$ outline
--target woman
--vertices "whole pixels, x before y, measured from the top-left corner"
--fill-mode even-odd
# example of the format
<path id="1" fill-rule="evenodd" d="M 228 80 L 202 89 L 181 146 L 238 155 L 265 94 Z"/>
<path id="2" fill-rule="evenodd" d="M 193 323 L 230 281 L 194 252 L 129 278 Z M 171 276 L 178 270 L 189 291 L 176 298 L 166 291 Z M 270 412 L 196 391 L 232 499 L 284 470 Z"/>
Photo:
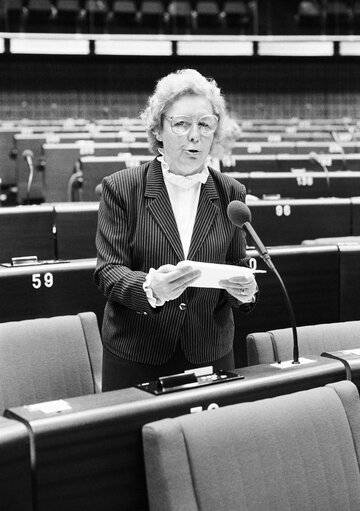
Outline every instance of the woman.
<path id="1" fill-rule="evenodd" d="M 233 347 L 234 329 L 232 307 L 239 307 L 247 313 L 255 305 L 257 288 L 254 276 L 221 280 L 221 288 L 203 288 L 191 286 L 201 273 L 189 264 L 177 264 L 183 260 L 247 265 L 245 235 L 242 230 L 233 226 L 227 216 L 227 206 L 231 200 L 245 200 L 245 189 L 243 185 L 207 167 L 206 163 L 215 141 L 220 135 L 225 109 L 225 102 L 215 81 L 207 79 L 195 70 L 185 69 L 164 77 L 158 83 L 142 116 L 146 124 L 151 150 L 158 155 L 154 160 L 141 166 L 120 171 L 103 179 L 96 242 L 98 253 L 94 280 L 107 299 L 102 330 L 104 350 L 103 361 L 103 391 L 131 386 L 196 367 L 211 365 L 216 369 L 228 370 L 234 368 Z"/>

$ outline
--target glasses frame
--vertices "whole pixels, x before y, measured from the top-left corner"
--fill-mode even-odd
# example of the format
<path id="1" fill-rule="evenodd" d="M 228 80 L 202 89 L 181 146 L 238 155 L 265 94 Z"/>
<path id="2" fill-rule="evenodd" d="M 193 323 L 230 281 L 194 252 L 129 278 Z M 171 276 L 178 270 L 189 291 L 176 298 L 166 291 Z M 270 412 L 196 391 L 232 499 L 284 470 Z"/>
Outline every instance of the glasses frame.
<path id="1" fill-rule="evenodd" d="M 214 114 L 205 114 L 195 121 L 193 119 L 189 127 L 186 131 L 180 133 L 174 130 L 174 127 L 172 123 L 174 118 L 182 117 L 191 119 L 190 116 L 177 114 L 179 115 L 169 116 L 164 115 L 165 119 L 169 120 L 171 128 L 174 134 L 179 135 L 187 135 L 190 131 L 192 127 L 195 122 L 198 126 L 198 129 L 201 135 L 204 136 L 209 136 L 215 132 L 218 126 L 219 120 L 218 116 Z M 205 133 L 201 132 L 203 127 L 199 125 L 200 120 L 205 117 L 212 117 L 217 120 L 216 121 L 216 125 L 214 129 Z"/>

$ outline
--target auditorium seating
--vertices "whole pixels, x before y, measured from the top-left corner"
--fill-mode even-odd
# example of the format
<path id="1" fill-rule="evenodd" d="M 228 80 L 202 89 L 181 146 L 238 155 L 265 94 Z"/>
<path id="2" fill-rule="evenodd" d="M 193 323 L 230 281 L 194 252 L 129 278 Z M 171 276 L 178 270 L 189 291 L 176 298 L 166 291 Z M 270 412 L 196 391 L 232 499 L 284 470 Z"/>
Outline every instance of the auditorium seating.
<path id="1" fill-rule="evenodd" d="M 80 132 L 76 133 L 49 134 L 14 135 L 14 149 L 17 155 L 16 160 L 16 181 L 18 188 L 18 202 L 22 203 L 28 199 L 29 166 L 23 156 L 26 152 L 30 152 L 34 169 L 34 173 L 29 196 L 34 200 L 66 200 L 67 183 L 79 156 L 89 154 L 110 154 L 114 155 L 125 152 L 130 152 L 144 154 L 148 153 L 148 144 L 144 142 L 135 140 L 137 135 L 130 135 L 124 132 L 108 132 L 93 134 Z M 56 189 L 61 186 L 61 190 Z"/>
<path id="2" fill-rule="evenodd" d="M 161 420 L 147 424 L 142 428 L 148 494 L 150 511 L 201 510 L 220 510 L 241 509 L 249 511 L 272 511 L 293 509 L 298 511 L 326 509 L 330 511 L 348 510 L 356 511 L 360 506 L 359 452 L 360 448 L 360 406 L 358 390 L 353 383 L 345 381 L 318 388 L 250 403 L 243 403 L 195 414 Z"/>
<path id="3" fill-rule="evenodd" d="M 325 351 L 334 351 L 355 348 L 360 349 L 360 320 L 358 321 L 352 321 L 310 325 L 302 326 L 297 328 L 299 351 L 302 356 L 313 355 L 320 355 Z M 248 365 L 262 364 L 278 362 L 282 362 L 292 359 L 293 332 L 291 328 L 277 329 L 266 332 L 256 332 L 248 334 L 246 338 Z"/>
<path id="4" fill-rule="evenodd" d="M 284 172 L 294 171 L 300 169 L 305 169 L 308 171 L 318 171 L 320 170 L 325 172 L 324 167 L 330 172 L 342 170 L 360 171 L 360 154 L 354 153 L 339 154 L 337 153 L 319 154 L 309 151 L 309 154 L 288 154 L 284 153 L 270 154 L 233 154 L 234 164 L 234 171 L 251 172 L 255 171 Z"/>
<path id="5" fill-rule="evenodd" d="M 5 408 L 28 405 L 36 403 L 85 395 L 101 391 L 101 377 L 102 345 L 96 317 L 93 312 L 85 312 L 80 314 L 0 323 L 0 366 L 0 411 L 2 415 Z"/>
<path id="6" fill-rule="evenodd" d="M 296 319 L 298 326 L 320 323 L 328 323 L 358 319 L 359 304 L 358 291 L 360 284 L 360 269 L 357 263 L 359 256 L 359 246 L 328 245 L 315 247 L 296 246 L 269 247 L 269 253 L 284 281 L 294 309 Z M 15 267 L 0 266 L 0 287 L 4 296 L 8 297 L 1 305 L 1 321 L 13 321 L 46 316 L 75 314 L 81 311 L 94 311 L 101 326 L 105 304 L 105 298 L 92 281 L 96 260 L 92 258 L 60 261 L 44 264 L 37 264 Z M 281 288 L 273 273 L 268 269 L 266 274 L 256 274 L 260 290 L 259 301 L 251 314 L 242 314 L 239 310 L 234 310 L 235 334 L 234 346 L 236 367 L 247 366 L 245 341 L 246 335 L 252 332 L 290 327 L 290 322 Z M 249 255 L 255 259 L 260 269 L 264 269 L 264 264 L 254 249 L 249 249 Z M 64 216 L 70 214 L 64 209 Z M 89 219 L 92 211 L 88 211 Z"/>
<path id="7" fill-rule="evenodd" d="M 154 159 L 154 155 L 146 154 L 141 155 L 139 154 L 123 153 L 123 155 L 119 154 L 118 156 L 88 156 L 80 157 L 79 162 L 79 171 L 80 169 L 79 179 L 81 183 L 78 187 L 78 196 L 80 201 L 93 201 L 97 200 L 98 196 L 96 192 L 96 186 L 101 183 L 102 179 L 106 176 L 123 169 L 127 167 L 133 167 Z"/>
<path id="8" fill-rule="evenodd" d="M 248 193 L 259 198 L 271 197 L 301 199 L 328 197 L 348 198 L 358 194 L 360 182 L 360 171 L 332 171 L 327 172 L 307 171 L 304 169 L 297 169 L 297 171 L 287 172 L 238 172 L 232 171 L 224 173 L 231 176 L 245 185 Z"/>
<path id="9" fill-rule="evenodd" d="M 72 175 L 79 170 L 77 163 L 80 156 L 98 154 L 116 155 L 119 153 L 127 153 L 132 150 L 130 146 L 123 143 L 96 143 L 83 141 L 83 143 L 43 144 L 42 151 L 42 156 L 44 159 L 44 180 L 46 184 L 42 191 L 43 200 L 50 202 L 58 202 L 70 200 L 71 195 L 68 191 L 71 190 L 72 180 L 76 177 Z M 140 143 L 143 151 L 147 151 L 147 147 Z M 119 170 L 124 167 L 120 166 Z"/>
<path id="10" fill-rule="evenodd" d="M 162 395 L 154 395 L 142 386 L 66 399 L 66 405 L 61 401 L 50 402 L 51 406 L 17 407 L 5 410 L 6 418 L 19 421 L 26 425 L 31 441 L 33 457 L 33 489 L 38 511 L 61 511 L 65 509 L 95 511 L 102 509 L 109 511 L 148 511 L 141 429 L 144 424 L 157 420 L 201 411 L 280 395 L 320 386 L 344 379 L 346 374 L 343 364 L 339 361 L 321 357 L 314 357 L 309 364 L 280 369 L 276 366 L 264 365 L 242 368 L 233 372 L 244 377 L 225 382 L 184 389 Z"/>

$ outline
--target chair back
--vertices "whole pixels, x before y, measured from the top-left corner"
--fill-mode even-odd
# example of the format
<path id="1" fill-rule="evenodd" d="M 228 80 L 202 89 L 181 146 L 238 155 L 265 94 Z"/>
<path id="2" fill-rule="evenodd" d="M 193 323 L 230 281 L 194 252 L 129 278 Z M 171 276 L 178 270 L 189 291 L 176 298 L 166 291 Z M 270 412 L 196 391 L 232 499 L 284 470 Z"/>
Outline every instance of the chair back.
<path id="1" fill-rule="evenodd" d="M 297 327 L 299 350 L 300 356 L 320 355 L 325 351 L 334 351 L 355 348 L 360 348 L 360 320 L 323 324 L 309 325 Z M 281 361 L 290 360 L 293 356 L 293 333 L 292 328 L 286 328 L 263 332 L 257 332 L 248 334 L 246 338 L 246 344 L 248 365 L 265 364 Z"/>
<path id="2" fill-rule="evenodd" d="M 338 511 L 358 511 L 360 507 L 360 484 L 359 461 L 360 437 L 360 403 L 357 388 L 352 382 L 342 381 L 322 387 L 259 401 L 237 404 L 213 410 L 162 420 L 143 426 L 143 440 L 150 511 L 225 511 L 238 509 L 244 511 L 310 511 L 317 510 Z"/>
<path id="3" fill-rule="evenodd" d="M 0 323 L 0 413 L 2 414 L 5 408 L 27 405 L 50 400 L 63 399 L 101 392 L 101 382 L 102 344 L 96 316 L 93 312 L 86 312 L 73 315 Z"/>

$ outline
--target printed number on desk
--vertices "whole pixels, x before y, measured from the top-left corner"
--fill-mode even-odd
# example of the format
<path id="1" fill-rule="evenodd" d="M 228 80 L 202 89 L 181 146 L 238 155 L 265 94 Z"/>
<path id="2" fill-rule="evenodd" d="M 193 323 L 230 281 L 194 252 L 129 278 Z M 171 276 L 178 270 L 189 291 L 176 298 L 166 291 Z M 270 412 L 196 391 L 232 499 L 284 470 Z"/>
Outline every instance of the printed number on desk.
<path id="1" fill-rule="evenodd" d="M 32 287 L 35 289 L 40 289 L 43 285 L 48 288 L 52 287 L 53 285 L 53 274 L 49 272 L 47 272 L 43 274 L 40 273 L 32 274 Z"/>

